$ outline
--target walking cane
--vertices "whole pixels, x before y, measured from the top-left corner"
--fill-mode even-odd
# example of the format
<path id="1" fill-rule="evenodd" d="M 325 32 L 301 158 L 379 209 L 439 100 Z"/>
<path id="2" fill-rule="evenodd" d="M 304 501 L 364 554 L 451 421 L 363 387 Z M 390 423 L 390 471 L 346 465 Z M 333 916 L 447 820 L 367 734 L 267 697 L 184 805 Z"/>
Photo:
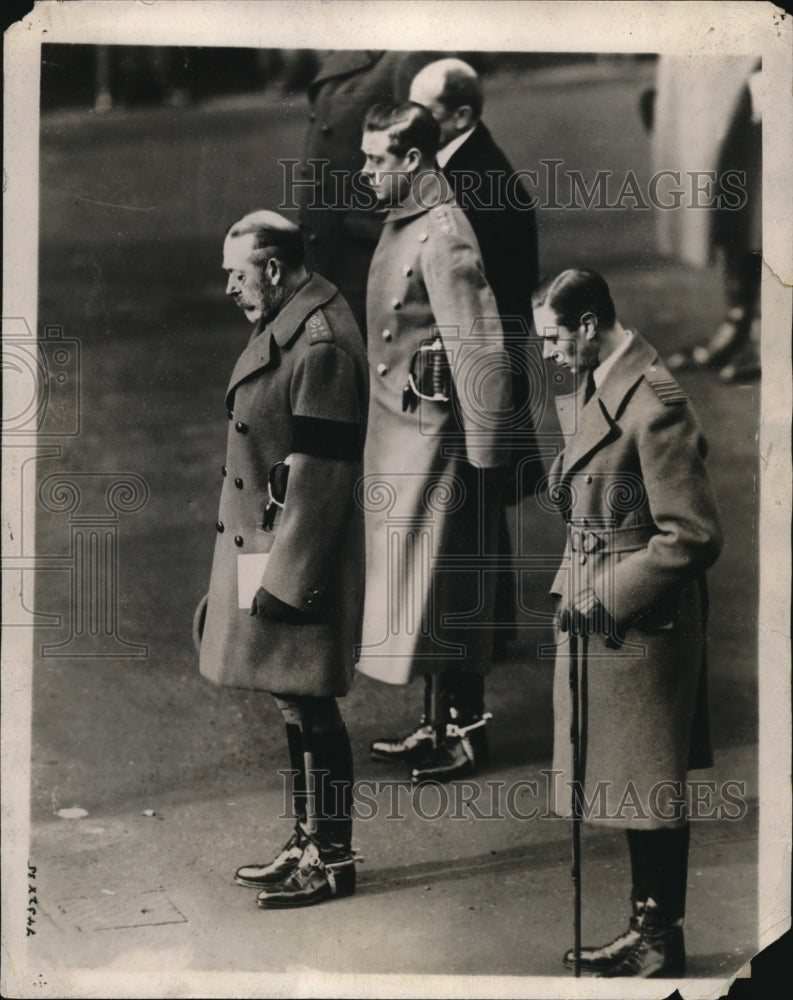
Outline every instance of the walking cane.
<path id="1" fill-rule="evenodd" d="M 569 642 L 569 677 L 571 693 L 571 716 L 570 735 L 572 750 L 571 812 L 572 824 L 572 877 L 574 896 L 574 942 L 573 946 L 574 966 L 574 976 L 579 978 L 581 966 L 581 812 L 581 797 L 579 793 L 581 781 L 581 745 L 579 692 L 580 681 L 586 669 L 587 649 L 587 636 L 584 629 L 578 634 L 579 623 L 573 620 L 570 625 Z"/>
<path id="2" fill-rule="evenodd" d="M 309 707 L 304 707 L 302 713 L 302 730 L 303 758 L 306 787 L 306 798 L 305 802 L 306 816 L 306 832 L 312 836 L 316 835 L 317 829 L 317 792 L 314 768 L 313 733 L 311 711 Z"/>

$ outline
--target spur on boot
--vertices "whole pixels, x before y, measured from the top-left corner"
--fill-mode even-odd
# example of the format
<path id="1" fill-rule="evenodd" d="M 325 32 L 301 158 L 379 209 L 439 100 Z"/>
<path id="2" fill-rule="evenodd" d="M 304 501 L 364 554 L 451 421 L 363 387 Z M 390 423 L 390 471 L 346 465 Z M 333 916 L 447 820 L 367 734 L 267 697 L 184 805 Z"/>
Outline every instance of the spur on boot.
<path id="1" fill-rule="evenodd" d="M 257 896 L 257 905 L 262 908 L 293 908 L 314 905 L 328 900 L 350 896 L 354 893 L 356 884 L 355 857 L 351 850 L 321 851 L 315 840 L 311 839 L 307 843 L 298 864 L 282 882 L 264 888 Z"/>
<path id="2" fill-rule="evenodd" d="M 459 717 L 447 725 L 445 737 L 421 759 L 411 772 L 411 778 L 413 786 L 433 781 L 442 783 L 471 775 L 477 767 L 486 762 L 488 758 L 488 746 L 485 725 L 491 714 L 486 712 L 482 717 L 463 724 Z M 452 708 L 453 719 L 456 711 Z"/>

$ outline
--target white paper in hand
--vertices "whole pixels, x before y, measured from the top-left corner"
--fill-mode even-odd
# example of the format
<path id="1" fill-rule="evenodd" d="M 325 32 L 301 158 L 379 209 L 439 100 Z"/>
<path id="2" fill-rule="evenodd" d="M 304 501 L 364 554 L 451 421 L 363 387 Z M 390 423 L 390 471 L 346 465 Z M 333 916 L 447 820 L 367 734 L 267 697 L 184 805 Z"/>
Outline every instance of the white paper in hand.
<path id="1" fill-rule="evenodd" d="M 242 554 L 237 556 L 238 604 L 238 608 L 249 610 L 256 592 L 260 586 L 269 555 L 268 553 L 259 553 L 255 554 Z"/>

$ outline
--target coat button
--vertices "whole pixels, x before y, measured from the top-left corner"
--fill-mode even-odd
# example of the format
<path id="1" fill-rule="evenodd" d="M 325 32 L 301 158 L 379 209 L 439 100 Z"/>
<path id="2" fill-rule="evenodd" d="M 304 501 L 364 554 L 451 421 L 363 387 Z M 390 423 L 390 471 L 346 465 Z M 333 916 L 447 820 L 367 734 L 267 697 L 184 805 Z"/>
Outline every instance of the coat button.
<path id="1" fill-rule="evenodd" d="M 330 125 L 326 123 L 323 123 L 320 128 L 321 133 L 325 136 L 330 136 L 332 133 L 332 129 Z"/>
<path id="2" fill-rule="evenodd" d="M 308 241 L 312 246 L 318 243 L 319 239 L 318 234 L 311 232 L 308 236 Z"/>
<path id="3" fill-rule="evenodd" d="M 582 553 L 579 557 L 579 562 L 581 565 L 585 565 L 587 561 L 587 557 L 586 554 Z"/>
<path id="4" fill-rule="evenodd" d="M 218 533 L 222 533 L 225 529 L 225 527 L 222 521 L 218 521 L 216 524 L 216 529 Z"/>
<path id="5" fill-rule="evenodd" d="M 309 122 L 314 123 L 316 120 L 317 116 L 315 112 L 311 112 L 309 115 Z"/>
<path id="6" fill-rule="evenodd" d="M 400 310 L 402 306 L 400 299 L 394 298 L 391 303 L 393 309 L 396 311 Z"/>
<path id="7" fill-rule="evenodd" d="M 227 474 L 227 467 L 228 466 L 224 465 L 222 467 L 222 475 L 225 477 Z"/>
<path id="8" fill-rule="evenodd" d="M 422 243 L 427 241 L 429 237 L 428 231 L 422 231 L 418 236 L 418 241 Z"/>
<path id="9" fill-rule="evenodd" d="M 377 365 L 376 371 L 378 375 L 383 376 L 388 372 L 388 366 L 382 362 Z"/>
<path id="10" fill-rule="evenodd" d="M 587 484 L 591 484 L 593 480 L 592 476 L 588 473 L 585 477 L 585 483 Z"/>
<path id="11" fill-rule="evenodd" d="M 237 535 L 236 537 L 235 535 L 234 541 L 236 546 L 240 547 L 244 544 L 244 540 L 242 536 Z"/>
<path id="12" fill-rule="evenodd" d="M 229 421 L 230 420 L 233 419 L 233 412 L 230 408 L 227 412 Z"/>
<path id="13" fill-rule="evenodd" d="M 413 272 L 413 268 L 409 264 L 405 264 L 403 267 L 403 274 L 406 278 L 412 276 Z"/>
<path id="14" fill-rule="evenodd" d="M 392 338 L 391 330 L 387 328 L 383 330 L 381 335 L 384 341 L 389 342 Z"/>
<path id="15" fill-rule="evenodd" d="M 248 426 L 244 423 L 238 420 L 235 425 L 235 430 L 240 433 L 244 434 L 248 432 Z"/>
<path id="16" fill-rule="evenodd" d="M 243 481 L 241 478 L 237 477 L 234 481 L 235 487 L 239 489 L 243 489 Z"/>

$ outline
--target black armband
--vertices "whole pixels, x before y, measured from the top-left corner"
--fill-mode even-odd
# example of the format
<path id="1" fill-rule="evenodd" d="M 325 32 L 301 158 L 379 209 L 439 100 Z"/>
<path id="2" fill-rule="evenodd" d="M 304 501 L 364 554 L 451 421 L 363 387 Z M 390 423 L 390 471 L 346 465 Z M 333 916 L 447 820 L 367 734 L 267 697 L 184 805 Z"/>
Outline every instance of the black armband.
<path id="1" fill-rule="evenodd" d="M 362 444 L 360 431 L 357 424 L 310 417 L 295 416 L 293 420 L 294 426 L 292 446 L 292 452 L 310 455 L 321 458 L 351 461 L 359 461 L 362 456 Z"/>

